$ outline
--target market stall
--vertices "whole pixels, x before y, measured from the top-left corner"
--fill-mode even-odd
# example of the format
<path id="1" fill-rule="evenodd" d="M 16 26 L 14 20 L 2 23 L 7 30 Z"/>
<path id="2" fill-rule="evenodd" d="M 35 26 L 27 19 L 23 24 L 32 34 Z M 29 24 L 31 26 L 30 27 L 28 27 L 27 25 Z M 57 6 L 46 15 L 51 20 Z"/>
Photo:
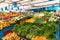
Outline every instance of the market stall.
<path id="1" fill-rule="evenodd" d="M 49 10 L 48 11 L 44 9 L 51 4 L 52 5 L 55 5 L 55 3 L 59 4 L 59 2 L 58 1 L 54 1 L 48 2 L 48 0 L 44 1 L 46 2 L 39 1 L 39 3 L 35 4 L 33 3 L 36 3 L 36 0 L 34 1 L 30 1 L 32 0 L 29 1 L 28 0 L 24 1 L 21 0 L 21 2 L 21 4 L 19 3 L 20 1 L 18 0 L 12 0 L 14 1 L 10 0 L 9 1 L 10 2 L 12 2 L 8 4 L 8 2 L 7 0 L 5 2 L 0 4 L 1 7 L 0 8 L 1 12 L 0 10 L 0 40 L 59 40 L 59 34 L 60 28 L 59 30 L 60 25 L 59 20 L 60 20 L 59 16 L 60 16 L 59 12 L 60 11 L 54 8 L 56 10 L 50 11 L 52 10 Z M 46 6 L 41 8 L 42 5 Z M 28 6 L 28 2 L 29 2 L 29 4 Z M 6 4 L 6 5 L 3 4 L 7 3 Z M 23 2 L 25 4 L 22 4 Z M 49 5 L 46 4 L 50 3 L 49 4 Z M 37 8 L 34 7 L 35 5 L 36 7 Z M 53 8 L 55 6 L 51 7 Z M 54 3 L 51 3 L 52 2 Z M 2 6 L 3 5 L 5 6 Z"/>

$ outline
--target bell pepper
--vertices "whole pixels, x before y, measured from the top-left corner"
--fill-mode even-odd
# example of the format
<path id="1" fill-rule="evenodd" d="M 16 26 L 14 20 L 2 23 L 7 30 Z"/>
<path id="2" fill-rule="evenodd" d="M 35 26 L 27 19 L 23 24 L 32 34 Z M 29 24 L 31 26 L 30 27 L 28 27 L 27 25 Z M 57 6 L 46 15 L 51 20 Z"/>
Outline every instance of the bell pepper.
<path id="1" fill-rule="evenodd" d="M 6 35 L 12 32 L 13 31 L 9 30 L 5 32 L 4 31 L 4 35 Z"/>

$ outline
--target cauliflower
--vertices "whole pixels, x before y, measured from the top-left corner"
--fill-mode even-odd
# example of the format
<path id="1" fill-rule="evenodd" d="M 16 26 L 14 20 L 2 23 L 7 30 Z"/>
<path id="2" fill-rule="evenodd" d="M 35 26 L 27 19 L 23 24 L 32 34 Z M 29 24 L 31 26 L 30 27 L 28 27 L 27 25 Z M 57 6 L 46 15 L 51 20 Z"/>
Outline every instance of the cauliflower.
<path id="1" fill-rule="evenodd" d="M 38 18 L 40 18 L 44 16 L 44 14 L 40 14 L 36 16 L 38 16 Z"/>

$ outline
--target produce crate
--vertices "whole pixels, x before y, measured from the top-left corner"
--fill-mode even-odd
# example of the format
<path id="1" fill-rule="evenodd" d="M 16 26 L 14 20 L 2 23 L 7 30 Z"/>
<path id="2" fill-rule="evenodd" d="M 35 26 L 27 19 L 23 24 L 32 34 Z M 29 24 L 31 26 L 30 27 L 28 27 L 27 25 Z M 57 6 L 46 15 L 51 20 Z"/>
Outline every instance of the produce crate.
<path id="1" fill-rule="evenodd" d="M 4 37 L 4 32 L 5 32 L 12 29 L 14 25 L 10 25 L 7 29 L 6 27 L 5 29 L 0 31 L 0 40 L 1 40 L 2 37 Z M 59 34 L 60 29 L 56 32 L 56 40 L 59 40 L 60 32 Z M 60 23 L 60 21 L 58 24 L 60 28 Z"/>

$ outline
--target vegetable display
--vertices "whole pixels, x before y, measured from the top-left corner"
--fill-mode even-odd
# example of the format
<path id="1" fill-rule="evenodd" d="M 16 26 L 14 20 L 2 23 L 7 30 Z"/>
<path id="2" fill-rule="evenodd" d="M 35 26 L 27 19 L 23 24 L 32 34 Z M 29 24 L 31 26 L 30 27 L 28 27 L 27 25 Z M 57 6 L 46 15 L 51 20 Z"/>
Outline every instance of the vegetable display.
<path id="1" fill-rule="evenodd" d="M 18 22 L 20 20 L 31 16 L 32 18 L 32 14 L 30 13 L 25 14 L 21 13 L 10 12 L 8 13 L 4 12 L 3 14 L 1 11 L 0 18 L 1 16 L 0 21 L 0 30 L 2 30 L 7 27 L 9 27 L 11 24 L 15 24 L 17 20 Z"/>
<path id="2" fill-rule="evenodd" d="M 55 40 L 55 33 L 58 29 L 58 25 L 57 22 L 59 18 L 51 15 L 54 15 L 48 12 L 42 12 L 40 13 L 35 13 L 33 17 L 31 19 L 27 19 L 24 24 L 15 24 L 14 29 L 13 27 L 12 31 L 17 33 L 19 35 L 23 37 L 28 38 L 32 40 Z"/>

